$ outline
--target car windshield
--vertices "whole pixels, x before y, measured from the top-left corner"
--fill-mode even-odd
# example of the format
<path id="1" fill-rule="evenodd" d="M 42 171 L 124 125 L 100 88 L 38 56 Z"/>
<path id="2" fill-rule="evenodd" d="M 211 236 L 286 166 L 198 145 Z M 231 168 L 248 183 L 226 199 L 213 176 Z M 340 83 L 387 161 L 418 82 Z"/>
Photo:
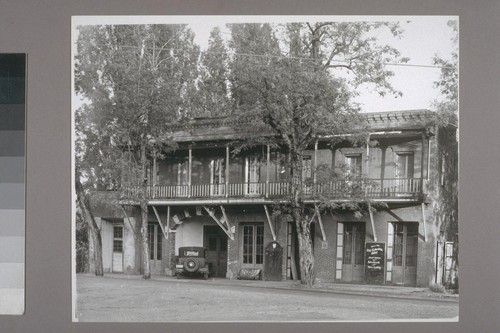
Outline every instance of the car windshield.
<path id="1" fill-rule="evenodd" d="M 184 251 L 184 256 L 195 256 L 195 257 L 199 256 L 199 251 L 191 250 L 188 250 Z"/>

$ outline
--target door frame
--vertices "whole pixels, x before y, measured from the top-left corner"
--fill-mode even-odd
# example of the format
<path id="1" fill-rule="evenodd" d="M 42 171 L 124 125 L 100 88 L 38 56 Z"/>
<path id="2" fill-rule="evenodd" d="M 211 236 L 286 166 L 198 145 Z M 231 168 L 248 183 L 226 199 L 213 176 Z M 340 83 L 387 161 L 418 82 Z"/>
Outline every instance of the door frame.
<path id="1" fill-rule="evenodd" d="M 418 261 L 419 223 L 416 221 L 393 221 L 388 223 L 388 234 L 387 269 L 386 278 L 388 282 L 395 284 L 409 286 L 414 286 L 416 285 L 418 269 Z M 395 226 L 398 225 L 403 225 L 403 237 L 401 245 L 402 249 L 401 257 L 401 265 L 396 266 L 401 270 L 401 277 L 400 281 L 395 281 L 395 277 L 394 274 L 396 265 L 394 264 L 395 260 L 395 239 L 396 235 Z M 406 266 L 407 254 L 408 225 L 416 226 L 416 231 L 415 256 L 415 266 Z M 412 273 L 408 272 L 408 274 L 412 274 L 411 283 L 407 283 L 407 267 L 411 267 L 415 270 Z"/>
<path id="2" fill-rule="evenodd" d="M 210 252 L 208 238 L 211 236 L 219 236 L 216 246 L 216 251 L 215 249 L 216 254 L 217 270 L 218 275 L 214 275 L 217 277 L 226 277 L 228 268 L 227 262 L 229 253 L 228 248 L 229 243 L 228 242 L 228 237 L 220 227 L 215 225 L 203 225 L 203 246 Z M 224 259 L 226 264 L 225 267 L 226 268 L 222 275 L 219 271 L 219 260 L 220 252 L 227 252 Z M 222 245 L 219 239 L 225 239 L 226 245 L 225 251 L 221 251 Z M 208 231 L 209 228 L 213 228 L 213 230 L 217 230 L 217 232 L 213 232 Z M 212 275 L 215 273 L 210 270 L 210 274 Z"/>
<path id="3" fill-rule="evenodd" d="M 210 196 L 224 196 L 226 188 L 225 184 L 226 180 L 226 162 L 224 157 L 215 157 L 210 160 Z"/>
<path id="4" fill-rule="evenodd" d="M 263 222 L 246 222 L 241 224 L 241 228 L 240 237 L 241 241 L 239 246 L 240 250 L 241 266 L 243 268 L 259 269 L 263 270 L 264 266 L 264 259 L 265 223 Z M 245 228 L 250 226 L 252 227 L 252 254 L 251 252 L 252 263 L 244 263 L 245 255 L 244 251 L 245 243 Z M 262 244 L 258 244 L 258 226 L 262 231 Z M 262 255 L 262 262 L 257 264 L 258 255 Z M 258 245 L 262 248 L 259 254 Z"/>
<path id="5" fill-rule="evenodd" d="M 337 223 L 337 243 L 336 266 L 336 273 L 335 279 L 342 282 L 362 282 L 364 281 L 365 263 L 364 261 L 366 241 L 366 221 L 342 221 Z M 355 227 L 362 225 L 364 233 L 363 232 L 363 237 L 361 254 L 363 259 L 361 264 L 357 264 L 358 266 L 362 266 L 361 271 L 362 269 L 361 280 L 354 280 L 353 269 L 351 266 L 351 281 L 345 281 L 345 274 L 346 265 L 344 261 L 344 257 L 346 246 L 345 242 L 346 230 L 346 225 L 352 225 Z M 356 241 L 351 240 L 351 263 L 350 266 L 355 265 L 352 262 L 355 258 L 355 247 Z"/>
<path id="6" fill-rule="evenodd" d="M 163 258 L 163 234 L 160 227 L 159 223 L 155 222 L 148 222 L 148 244 L 150 252 L 149 254 L 150 266 L 151 273 L 154 275 L 161 275 L 163 266 L 162 262 Z M 150 231 L 150 227 L 153 227 L 153 235 L 154 241 L 152 246 L 151 244 Z M 160 253 L 160 258 L 158 258 L 158 253 Z M 158 242 L 159 238 L 162 241 Z M 153 249 L 153 251 L 150 250 Z"/>
<path id="7" fill-rule="evenodd" d="M 124 250 L 123 243 L 124 229 L 124 225 L 122 224 L 118 224 L 114 223 L 116 224 L 112 224 L 112 241 L 111 262 L 111 272 L 114 273 L 123 273 L 124 271 Z M 121 270 L 116 270 L 114 269 L 115 265 L 115 253 L 117 254 L 121 254 Z M 121 242 L 121 252 L 117 251 L 115 251 L 115 240 Z M 115 228 L 120 229 L 121 229 L 121 237 L 115 237 Z"/>

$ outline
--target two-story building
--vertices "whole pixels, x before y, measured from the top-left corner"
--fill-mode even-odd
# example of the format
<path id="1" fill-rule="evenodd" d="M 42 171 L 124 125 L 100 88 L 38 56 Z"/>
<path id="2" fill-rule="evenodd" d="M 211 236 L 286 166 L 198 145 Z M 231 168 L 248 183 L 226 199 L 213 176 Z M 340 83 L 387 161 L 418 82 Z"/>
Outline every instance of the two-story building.
<path id="1" fill-rule="evenodd" d="M 232 146 L 237 133 L 218 119 L 205 119 L 192 121 L 177 129 L 173 136 L 179 147 L 163 159 L 152 161 L 148 181 L 147 196 L 149 211 L 149 246 L 152 275 L 172 275 L 179 246 L 203 246 L 207 248 L 212 277 L 235 279 L 243 269 L 258 269 L 266 279 L 266 269 L 281 272 L 280 280 L 299 279 L 300 271 L 295 225 L 289 221 L 276 218 L 272 215 L 273 204 L 286 199 L 290 184 L 286 181 L 288 171 L 280 153 L 264 146 L 233 154 Z M 416 286 L 426 286 L 435 282 L 441 266 L 437 264 L 437 238 L 439 231 L 433 216 L 429 192 L 438 186 L 436 144 L 433 132 L 427 125 L 432 113 L 424 110 L 368 113 L 364 115 L 371 128 L 368 145 L 356 148 L 341 139 L 333 146 L 329 137 L 318 137 L 316 144 L 305 154 L 303 162 L 303 175 L 310 198 L 305 201 L 314 208 L 318 192 L 341 201 L 351 200 L 341 190 L 343 180 L 328 179 L 327 173 L 320 171 L 334 168 L 339 165 L 348 165 L 350 171 L 368 177 L 372 181 L 364 190 L 374 203 L 383 203 L 377 211 L 368 213 L 359 219 L 350 211 L 331 213 L 317 210 L 311 228 L 315 261 L 315 277 L 321 281 L 342 282 L 377 283 Z M 94 196 L 93 210 L 101 227 L 104 268 L 106 272 L 139 274 L 141 270 L 140 211 L 132 205 L 119 206 L 110 204 L 109 198 L 126 199 L 126 194 L 110 193 L 99 193 Z M 282 248 L 281 267 L 269 267 L 266 263 L 266 247 L 273 242 Z"/>

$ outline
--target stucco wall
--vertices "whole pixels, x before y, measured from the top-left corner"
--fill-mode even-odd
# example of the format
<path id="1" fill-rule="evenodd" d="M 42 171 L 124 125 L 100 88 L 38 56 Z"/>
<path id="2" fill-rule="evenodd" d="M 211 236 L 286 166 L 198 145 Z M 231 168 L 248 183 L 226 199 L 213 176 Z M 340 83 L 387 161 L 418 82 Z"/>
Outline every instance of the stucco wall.
<path id="1" fill-rule="evenodd" d="M 422 214 L 421 205 L 416 206 L 396 208 L 397 207 L 389 207 L 388 210 L 380 211 L 373 214 L 375 226 L 375 233 L 377 237 L 377 242 L 385 242 L 387 250 L 387 243 L 388 223 L 400 221 L 415 222 L 419 222 L 418 252 L 417 255 L 417 273 L 416 282 L 417 286 L 428 286 L 432 281 L 433 274 L 435 273 L 435 227 L 432 219 L 430 206 L 425 208 L 426 220 L 425 233 L 422 221 Z M 323 216 L 323 221 L 325 232 L 327 239 L 326 245 L 322 245 L 322 238 L 320 228 L 315 228 L 315 268 L 316 278 L 323 281 L 336 281 L 335 276 L 335 264 L 336 258 L 342 258 L 342 253 L 337 254 L 337 223 L 355 221 L 353 222 L 365 223 L 365 243 L 374 241 L 371 223 L 368 214 L 360 219 L 356 219 L 351 213 L 333 215 L 327 214 Z M 387 267 L 387 261 L 386 259 L 385 270 Z M 386 281 L 389 285 L 392 282 Z"/>
<path id="2" fill-rule="evenodd" d="M 185 246 L 203 246 L 203 226 L 208 225 L 217 225 L 210 217 L 206 216 L 192 216 L 194 217 L 185 218 L 182 224 L 178 226 L 176 230 L 175 255 L 179 255 L 178 248 Z"/>
<path id="3" fill-rule="evenodd" d="M 435 259 L 436 229 L 432 215 L 432 209 L 427 205 L 425 209 L 426 219 L 425 233 L 422 221 L 422 211 L 420 205 L 406 207 L 390 206 L 386 209 L 374 213 L 375 229 L 378 241 L 387 244 L 387 226 L 389 222 L 404 221 L 419 223 L 419 230 L 417 262 L 417 286 L 427 286 L 431 283 L 435 272 Z M 327 242 L 323 242 L 320 226 L 316 225 L 314 235 L 315 277 L 322 281 L 335 282 L 336 258 L 343 255 L 337 252 L 337 222 L 364 222 L 366 231 L 365 242 L 373 242 L 374 238 L 370 220 L 368 215 L 357 220 L 351 213 L 333 215 L 324 213 L 322 217 Z M 264 247 L 273 240 L 271 231 L 263 207 L 259 206 L 249 207 L 242 206 L 226 208 L 226 212 L 231 225 L 234 229 L 235 241 L 228 240 L 228 269 L 226 277 L 232 279 L 237 277 L 242 265 L 242 234 L 242 223 L 262 223 L 264 227 Z M 171 233 L 168 240 L 163 240 L 162 270 L 167 274 L 171 273 L 179 247 L 184 246 L 203 246 L 203 225 L 217 225 L 207 216 L 193 216 L 184 219 L 182 224 L 178 226 L 176 233 Z M 140 243 L 126 223 L 121 222 L 124 227 L 124 237 L 123 241 L 124 255 L 124 273 L 140 274 Z M 102 228 L 103 256 L 104 267 L 106 272 L 110 272 L 113 237 L 112 221 L 100 220 Z M 283 255 L 282 278 L 286 280 L 287 234 L 287 221 L 273 221 L 273 226 L 278 243 L 283 247 Z M 138 229 L 137 220 L 131 216 L 131 223 Z M 164 211 L 160 209 L 160 217 L 164 222 L 166 218 Z M 150 221 L 155 221 L 156 217 L 150 216 Z"/>
<path id="4" fill-rule="evenodd" d="M 227 277 L 231 279 L 237 278 L 239 272 L 242 267 L 242 225 L 246 223 L 263 223 L 264 227 L 264 248 L 273 240 L 272 233 L 263 208 L 262 206 L 253 209 L 245 208 L 236 209 L 234 208 L 227 212 L 231 225 L 235 227 L 235 241 L 228 241 L 228 268 Z M 285 278 L 286 270 L 286 226 L 286 222 L 273 222 L 274 232 L 275 230 L 276 240 L 284 249 L 283 258 L 284 263 L 282 267 L 282 277 Z"/>
<path id="5" fill-rule="evenodd" d="M 128 222 L 126 223 L 122 220 L 117 219 L 109 220 L 96 217 L 96 222 L 101 230 L 102 251 L 103 263 L 103 268 L 104 272 L 112 272 L 113 236 L 113 225 L 119 225 L 123 227 L 123 238 L 122 242 L 123 248 L 123 272 L 127 274 L 140 274 L 140 237 L 137 237 L 129 226 Z M 132 217 L 129 217 L 130 221 L 130 225 L 134 227 L 138 236 L 138 224 L 136 218 Z M 93 251 L 93 247 L 92 245 L 91 251 Z"/>

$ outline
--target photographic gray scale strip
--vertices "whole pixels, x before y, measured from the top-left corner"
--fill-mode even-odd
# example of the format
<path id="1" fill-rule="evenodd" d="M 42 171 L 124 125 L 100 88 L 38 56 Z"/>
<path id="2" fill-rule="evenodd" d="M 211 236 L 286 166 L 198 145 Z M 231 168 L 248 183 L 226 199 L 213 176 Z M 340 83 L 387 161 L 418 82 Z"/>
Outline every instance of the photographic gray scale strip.
<path id="1" fill-rule="evenodd" d="M 25 54 L 0 54 L 0 315 L 7 314 L 24 314 L 25 255 L 25 107 Z"/>

